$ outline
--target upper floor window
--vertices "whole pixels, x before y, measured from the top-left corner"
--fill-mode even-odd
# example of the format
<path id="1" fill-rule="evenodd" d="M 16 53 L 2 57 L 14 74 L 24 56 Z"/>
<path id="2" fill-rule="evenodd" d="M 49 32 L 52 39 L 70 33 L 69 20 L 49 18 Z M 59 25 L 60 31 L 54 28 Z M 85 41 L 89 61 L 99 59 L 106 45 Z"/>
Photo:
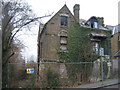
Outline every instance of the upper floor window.
<path id="1" fill-rule="evenodd" d="M 61 16 L 61 26 L 66 27 L 68 26 L 68 17 L 66 16 Z"/>
<path id="2" fill-rule="evenodd" d="M 94 28 L 98 28 L 98 23 L 96 22 L 94 22 Z"/>
<path id="3" fill-rule="evenodd" d="M 61 36 L 60 39 L 60 44 L 67 44 L 67 37 L 65 37 Z"/>
<path id="4" fill-rule="evenodd" d="M 91 24 L 91 28 L 98 28 L 98 23 L 96 22 L 92 22 Z"/>
<path id="5" fill-rule="evenodd" d="M 97 54 L 99 54 L 99 46 L 98 42 L 94 42 L 92 43 L 93 45 L 93 51 Z"/>

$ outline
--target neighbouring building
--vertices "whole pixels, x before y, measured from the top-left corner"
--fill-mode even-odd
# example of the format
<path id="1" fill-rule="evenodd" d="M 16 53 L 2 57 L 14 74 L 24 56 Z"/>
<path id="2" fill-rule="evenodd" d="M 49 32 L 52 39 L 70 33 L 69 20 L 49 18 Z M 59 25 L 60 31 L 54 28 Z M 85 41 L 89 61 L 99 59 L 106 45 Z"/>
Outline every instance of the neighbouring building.
<path id="1" fill-rule="evenodd" d="M 120 24 L 116 26 L 115 27 L 112 32 L 111 40 L 112 54 L 113 57 L 120 57 Z"/>
<path id="2" fill-rule="evenodd" d="M 79 19 L 80 14 L 79 16 L 80 5 L 78 4 L 76 4 L 73 8 L 74 15 L 72 15 L 72 14 L 68 8 L 66 4 L 45 24 L 42 30 L 40 29 L 38 36 L 38 62 L 46 61 L 49 62 L 51 61 L 54 62 L 59 59 L 58 57 L 57 50 L 59 49 L 65 51 L 67 51 L 67 42 L 68 34 L 67 34 L 69 30 L 70 25 L 72 22 L 76 22 L 80 23 L 80 25 L 89 30 L 90 30 L 90 32 L 89 34 L 91 38 L 91 42 L 93 43 L 93 48 L 95 52 L 96 53 L 102 56 L 109 56 L 110 54 L 109 34 L 108 36 L 109 31 L 108 29 L 104 27 L 104 18 L 102 17 L 98 17 L 92 16 L 89 20 Z"/>

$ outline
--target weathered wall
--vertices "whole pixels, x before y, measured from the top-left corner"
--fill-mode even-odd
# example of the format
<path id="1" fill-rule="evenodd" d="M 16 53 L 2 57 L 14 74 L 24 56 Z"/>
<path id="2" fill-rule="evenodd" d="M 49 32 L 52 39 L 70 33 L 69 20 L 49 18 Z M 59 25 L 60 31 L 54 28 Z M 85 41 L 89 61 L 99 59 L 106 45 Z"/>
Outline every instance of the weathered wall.
<path id="1" fill-rule="evenodd" d="M 120 41 L 118 41 L 118 36 L 120 36 L 120 33 L 118 33 L 114 34 L 111 38 L 111 42 L 112 52 L 112 56 L 116 54 L 120 49 Z"/>

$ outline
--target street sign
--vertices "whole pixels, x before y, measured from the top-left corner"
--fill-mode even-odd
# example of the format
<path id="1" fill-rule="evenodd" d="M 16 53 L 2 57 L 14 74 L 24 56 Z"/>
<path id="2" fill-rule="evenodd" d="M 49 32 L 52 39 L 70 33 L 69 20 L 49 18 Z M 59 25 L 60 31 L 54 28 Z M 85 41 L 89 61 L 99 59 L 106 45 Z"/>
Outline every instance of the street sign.
<path id="1" fill-rule="evenodd" d="M 112 66 L 112 64 L 113 63 L 109 62 L 107 64 L 108 67 Z"/>
<path id="2" fill-rule="evenodd" d="M 34 72 L 34 68 L 28 68 L 27 70 L 27 74 L 33 74 Z"/>

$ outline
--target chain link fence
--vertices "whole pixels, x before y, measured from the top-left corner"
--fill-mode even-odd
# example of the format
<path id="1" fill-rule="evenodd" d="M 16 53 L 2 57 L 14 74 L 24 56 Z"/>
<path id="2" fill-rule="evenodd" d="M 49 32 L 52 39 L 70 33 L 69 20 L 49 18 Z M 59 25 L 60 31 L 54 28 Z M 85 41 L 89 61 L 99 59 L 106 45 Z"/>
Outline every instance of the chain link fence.
<path id="1" fill-rule="evenodd" d="M 49 62 L 45 62 L 39 63 L 39 69 L 38 67 L 38 63 L 9 63 L 8 66 L 8 72 L 7 70 L 8 76 L 7 75 L 8 80 L 8 88 L 61 88 L 76 87 L 85 84 L 89 84 L 93 83 L 100 82 L 110 79 L 118 79 L 118 72 L 117 61 L 96 61 L 94 62 L 79 62 L 63 63 Z"/>

